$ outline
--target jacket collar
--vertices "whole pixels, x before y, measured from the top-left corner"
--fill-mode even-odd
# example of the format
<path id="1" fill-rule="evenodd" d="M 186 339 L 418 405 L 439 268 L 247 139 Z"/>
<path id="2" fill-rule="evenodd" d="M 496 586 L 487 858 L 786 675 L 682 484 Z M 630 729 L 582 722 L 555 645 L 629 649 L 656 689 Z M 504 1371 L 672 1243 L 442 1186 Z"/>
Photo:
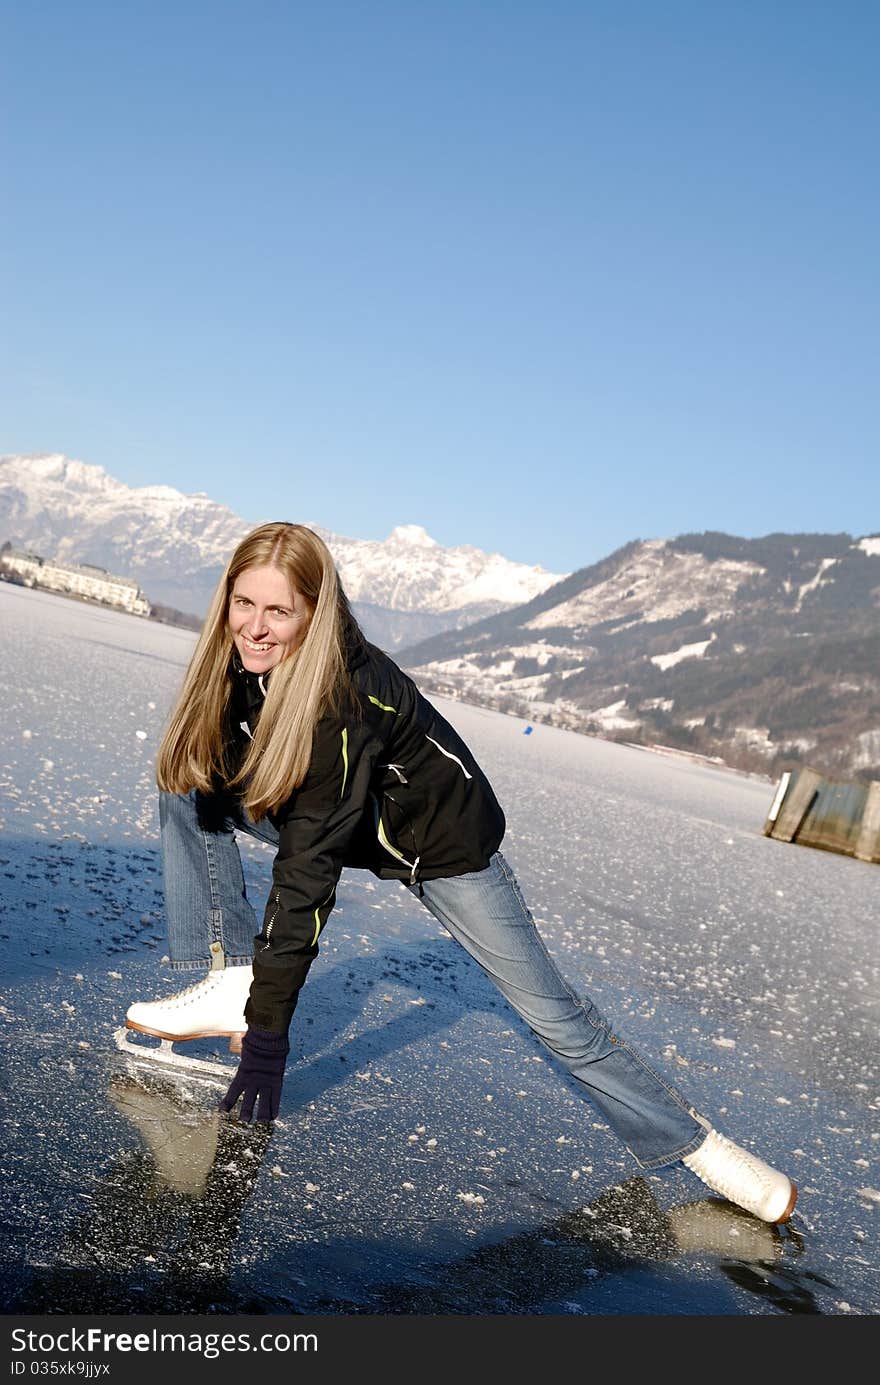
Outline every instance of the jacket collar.
<path id="1" fill-rule="evenodd" d="M 234 682 L 245 689 L 252 699 L 264 699 L 268 690 L 268 685 L 271 669 L 262 674 L 251 672 L 244 667 L 237 649 L 233 648 L 229 666 Z"/>

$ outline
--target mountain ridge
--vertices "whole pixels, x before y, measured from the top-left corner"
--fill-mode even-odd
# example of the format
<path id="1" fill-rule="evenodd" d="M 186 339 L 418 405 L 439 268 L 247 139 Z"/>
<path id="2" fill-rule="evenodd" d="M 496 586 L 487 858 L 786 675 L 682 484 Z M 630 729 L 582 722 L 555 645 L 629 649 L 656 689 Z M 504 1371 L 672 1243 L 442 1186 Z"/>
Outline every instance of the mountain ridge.
<path id="1" fill-rule="evenodd" d="M 12 454 L 0 457 L 0 539 L 62 561 L 87 562 L 135 579 L 151 600 L 199 616 L 204 615 L 218 578 L 234 546 L 255 526 L 201 492 L 187 494 L 162 484 L 133 489 L 97 466 L 58 454 Z M 561 576 L 465 545 L 446 549 L 417 524 L 397 524 L 385 540 L 350 539 L 311 523 L 330 548 L 349 597 L 372 638 L 394 649 L 405 638 L 411 641 L 516 604 L 552 584 Z"/>
<path id="2" fill-rule="evenodd" d="M 427 689 L 542 721 L 641 745 L 660 745 L 754 772 L 773 773 L 806 761 L 827 774 L 870 777 L 880 773 L 880 536 L 856 538 L 846 534 L 773 534 L 750 540 L 708 530 L 665 540 L 635 540 L 521 605 L 471 625 L 398 650 L 396 657 Z"/>
<path id="3" fill-rule="evenodd" d="M 592 564 L 565 575 L 547 573 L 465 545 L 446 550 L 421 525 L 401 523 L 383 541 L 347 539 L 313 525 L 329 544 L 356 612 L 370 638 L 391 651 L 429 690 L 592 734 L 698 755 L 752 772 L 773 773 L 805 761 L 829 775 L 880 776 L 880 535 L 773 533 L 749 540 L 717 530 L 630 541 Z M 163 484 L 134 490 L 99 468 L 56 454 L 0 456 L 0 538 L 66 560 L 91 562 L 136 578 L 147 593 L 185 612 L 195 590 L 207 600 L 230 550 L 252 526 L 202 492 L 187 495 Z"/>

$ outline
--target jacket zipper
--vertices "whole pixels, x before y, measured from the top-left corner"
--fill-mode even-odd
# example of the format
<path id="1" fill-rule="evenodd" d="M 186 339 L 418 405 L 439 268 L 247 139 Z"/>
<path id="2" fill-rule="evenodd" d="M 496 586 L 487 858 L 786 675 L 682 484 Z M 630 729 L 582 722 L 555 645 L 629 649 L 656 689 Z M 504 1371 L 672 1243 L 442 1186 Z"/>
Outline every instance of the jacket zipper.
<path id="1" fill-rule="evenodd" d="M 270 945 L 272 931 L 277 914 L 281 906 L 277 887 L 273 892 L 272 898 L 275 904 L 275 908 L 267 925 L 265 931 L 265 942 L 261 943 L 262 950 L 267 949 Z"/>
<path id="2" fill-rule="evenodd" d="M 420 855 L 416 855 L 415 860 L 411 861 L 407 858 L 395 847 L 389 841 L 385 833 L 378 801 L 374 799 L 376 811 L 376 817 L 377 837 L 382 847 L 404 864 L 410 867 L 411 874 L 409 884 L 414 885 L 417 881 L 417 872 L 420 860 Z M 393 799 L 388 800 L 392 802 L 397 802 Z"/>

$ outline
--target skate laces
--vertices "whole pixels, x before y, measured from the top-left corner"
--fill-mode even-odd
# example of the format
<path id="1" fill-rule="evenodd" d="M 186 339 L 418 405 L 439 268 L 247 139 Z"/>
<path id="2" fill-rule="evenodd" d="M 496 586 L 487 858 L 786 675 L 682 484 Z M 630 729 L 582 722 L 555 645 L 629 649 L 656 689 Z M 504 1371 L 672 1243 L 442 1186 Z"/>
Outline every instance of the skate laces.
<path id="1" fill-rule="evenodd" d="M 216 977 L 221 974 L 209 972 L 206 976 L 177 992 L 165 997 L 158 998 L 152 1003 L 162 1005 L 166 1004 L 171 1005 L 186 1004 L 195 997 L 195 992 L 202 992 L 210 986 L 215 983 Z"/>
<path id="2" fill-rule="evenodd" d="M 726 1193 L 737 1188 L 737 1176 L 745 1174 L 754 1177 L 764 1191 L 770 1191 L 772 1186 L 771 1182 L 758 1159 L 726 1137 L 714 1130 L 719 1152 L 724 1158 L 727 1168 L 723 1164 L 718 1177 L 719 1190 Z"/>

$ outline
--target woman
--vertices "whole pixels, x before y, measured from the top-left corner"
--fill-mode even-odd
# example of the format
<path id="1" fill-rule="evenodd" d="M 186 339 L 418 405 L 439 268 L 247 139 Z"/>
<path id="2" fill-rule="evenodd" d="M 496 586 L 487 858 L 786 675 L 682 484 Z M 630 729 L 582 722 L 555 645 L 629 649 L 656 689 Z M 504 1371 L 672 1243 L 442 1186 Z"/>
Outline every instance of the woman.
<path id="1" fill-rule="evenodd" d="M 478 962 L 537 1036 L 566 1066 L 644 1170 L 682 1161 L 713 1189 L 770 1223 L 788 1220 L 797 1192 L 789 1179 L 719 1134 L 610 1027 L 589 1000 L 576 997 L 547 952 L 500 847 L 505 828 L 503 810 L 468 747 L 389 657 L 366 641 L 348 606 L 330 554 L 318 535 L 298 524 L 262 525 L 240 543 L 220 581 L 157 759 L 165 891 L 172 967 L 208 972 L 192 986 L 163 1000 L 130 1006 L 127 1027 L 172 1040 L 227 1034 L 242 1060 L 221 1107 L 230 1112 L 241 1098 L 241 1120 L 274 1120 L 279 1108 L 291 1017 L 331 911 L 342 866 L 365 867 L 383 878 L 402 880 Z M 260 931 L 247 901 L 234 831 L 244 831 L 276 847 L 271 890 Z"/>

